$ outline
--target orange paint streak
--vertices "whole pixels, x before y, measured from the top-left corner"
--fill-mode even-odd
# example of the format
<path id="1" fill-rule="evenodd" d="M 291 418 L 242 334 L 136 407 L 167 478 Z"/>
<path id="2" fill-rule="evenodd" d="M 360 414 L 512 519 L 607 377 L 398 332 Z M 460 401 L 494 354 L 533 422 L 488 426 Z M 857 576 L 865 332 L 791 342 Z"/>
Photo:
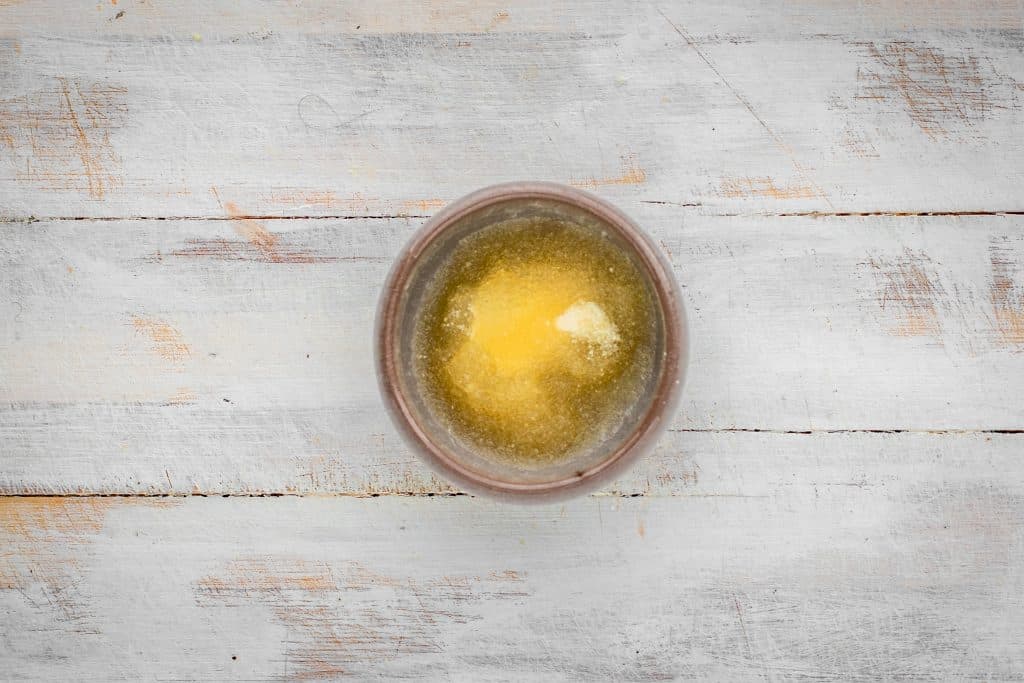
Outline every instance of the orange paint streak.
<path id="1" fill-rule="evenodd" d="M 627 155 L 622 158 L 622 172 L 619 176 L 608 178 L 595 178 L 579 180 L 570 180 L 570 184 L 576 187 L 585 188 L 595 188 L 603 186 L 626 185 L 638 185 L 646 182 L 646 173 L 643 168 L 637 165 L 636 159 L 634 155 Z"/>
<path id="2" fill-rule="evenodd" d="M 373 571 L 360 564 L 353 564 L 348 570 L 345 584 L 346 588 L 354 590 L 366 590 L 372 587 L 389 587 L 394 588 L 402 586 L 402 582 L 399 579 Z"/>
<path id="3" fill-rule="evenodd" d="M 933 308 L 921 312 L 909 311 L 903 313 L 903 320 L 893 328 L 893 332 L 896 336 L 909 337 L 932 336 L 937 338 L 941 336 L 941 326 L 937 313 Z"/>
<path id="4" fill-rule="evenodd" d="M 523 580 L 523 576 L 517 571 L 509 569 L 510 570 L 498 571 L 492 571 L 489 573 L 489 577 L 494 580 L 503 581 L 512 581 L 517 582 Z"/>
<path id="5" fill-rule="evenodd" d="M 341 213 L 387 213 L 394 204 L 377 198 L 363 196 L 360 192 L 348 197 L 339 197 L 334 191 L 324 190 L 312 190 L 297 188 L 282 188 L 269 193 L 261 194 L 260 201 L 264 204 L 274 207 L 285 207 L 289 208 L 314 207 L 330 210 Z"/>
<path id="6" fill-rule="evenodd" d="M 186 242 L 187 246 L 165 254 L 159 251 L 150 258 L 159 263 L 166 255 L 179 257 L 200 258 L 209 258 L 225 261 L 250 261 L 280 264 L 311 264 L 338 261 L 339 257 L 318 255 L 311 252 L 287 246 L 282 237 L 271 232 L 259 221 L 249 216 L 234 202 L 221 202 L 219 194 L 214 187 L 210 189 L 228 216 L 232 229 L 243 241 L 235 241 L 221 238 L 199 239 L 191 239 Z M 350 257 L 346 260 L 359 260 L 359 257 Z"/>
<path id="7" fill-rule="evenodd" d="M 186 247 L 169 252 L 167 256 L 194 258 L 208 258 L 224 261 L 248 261 L 281 264 L 309 264 L 333 262 L 339 260 L 338 257 L 317 255 L 307 251 L 278 246 L 272 251 L 254 247 L 249 241 L 239 242 L 223 239 L 189 239 Z M 161 261 L 166 254 L 159 253 L 152 257 L 152 260 Z M 359 260 L 356 256 L 347 260 Z"/>
<path id="8" fill-rule="evenodd" d="M 39 603 L 55 613 L 59 627 L 74 631 L 89 631 L 87 620 L 92 612 L 85 596 L 78 589 L 81 579 L 80 557 L 84 549 L 91 544 L 94 536 L 102 530 L 108 509 L 114 504 L 111 499 L 66 497 L 0 497 L 0 590 L 16 590 L 25 595 L 40 591 L 45 598 Z"/>
<path id="9" fill-rule="evenodd" d="M 250 592 L 255 591 L 276 592 L 290 590 L 318 592 L 336 589 L 336 584 L 331 574 L 330 568 L 323 564 L 295 560 L 286 565 L 272 564 L 256 560 L 244 560 L 229 563 L 226 569 L 227 578 L 205 577 L 195 584 L 202 590 L 213 592 L 237 591 Z"/>
<path id="10" fill-rule="evenodd" d="M 891 328 L 894 335 L 904 337 L 915 337 L 928 336 L 942 342 L 942 326 L 939 313 L 940 308 L 947 305 L 945 291 L 938 282 L 938 277 L 930 266 L 931 261 L 924 253 L 916 253 L 906 248 L 903 255 L 894 259 L 882 257 L 871 258 L 868 262 L 875 276 L 877 291 L 875 298 L 879 307 L 895 317 L 895 325 Z"/>
<path id="11" fill-rule="evenodd" d="M 138 332 L 146 334 L 153 341 L 155 352 L 167 361 L 180 362 L 191 356 L 191 348 L 184 340 L 180 332 L 170 325 L 161 321 L 145 319 L 137 316 L 132 316 L 132 325 Z"/>
<path id="12" fill-rule="evenodd" d="M 735 198 L 768 198 L 780 200 L 803 199 L 812 199 L 822 197 L 821 191 L 816 188 L 806 185 L 789 185 L 780 187 L 776 185 L 773 179 L 769 177 L 742 177 L 740 178 L 724 179 L 721 184 L 721 194 L 726 197 Z"/>
<path id="13" fill-rule="evenodd" d="M 888 107 L 902 111 L 930 138 L 936 139 L 959 135 L 979 121 L 991 117 L 994 112 L 1015 106 L 1018 84 L 1011 78 L 995 72 L 969 49 L 955 51 L 942 49 L 918 42 L 895 41 L 882 44 L 869 43 L 863 46 L 871 62 L 858 69 L 857 76 L 862 88 L 853 99 L 871 103 L 875 107 Z"/>
<path id="14" fill-rule="evenodd" d="M 272 261 L 277 258 L 276 249 L 278 238 L 266 229 L 257 221 L 245 218 L 245 214 L 234 202 L 225 202 L 224 207 L 229 216 L 236 219 L 233 223 L 233 230 Z"/>
<path id="15" fill-rule="evenodd" d="M 296 190 L 288 191 L 275 191 L 266 198 L 269 203 L 277 205 L 302 206 L 334 207 L 339 205 L 341 201 L 334 191 Z"/>
<path id="16" fill-rule="evenodd" d="M 102 162 L 80 121 L 71 98 L 67 79 L 60 78 L 61 90 L 67 119 L 73 131 L 76 142 L 76 150 L 83 166 L 88 180 L 89 194 L 96 198 L 103 198 L 106 190 L 106 176 Z M 77 91 L 80 99 L 81 92 Z"/>
<path id="17" fill-rule="evenodd" d="M 121 161 L 114 152 L 110 140 L 110 133 L 127 111 L 125 100 L 126 88 L 103 85 L 83 86 L 66 78 L 56 78 L 57 89 L 40 91 L 24 96 L 0 101 L 0 143 L 12 150 L 17 180 L 34 182 L 44 189 L 81 191 L 96 199 L 102 199 L 114 188 L 122 184 Z"/>
<path id="18" fill-rule="evenodd" d="M 167 405 L 185 405 L 193 403 L 197 400 L 197 395 L 189 389 L 185 388 L 180 388 L 167 401 Z"/>
<path id="19" fill-rule="evenodd" d="M 106 513 L 111 503 L 109 498 L 83 497 L 0 497 L 0 530 L 23 539 L 39 538 L 54 534 L 70 534 L 95 533 L 101 529 Z"/>
<path id="20" fill-rule="evenodd" d="M 422 199 L 420 200 L 412 200 L 402 201 L 401 206 L 403 211 L 416 211 L 425 214 L 444 207 L 446 203 L 443 199 Z"/>
<path id="21" fill-rule="evenodd" d="M 992 277 L 989 292 L 990 301 L 994 310 L 998 345 L 1020 351 L 1024 351 L 1024 260 L 1016 258 L 1009 240 L 1005 238 L 990 245 L 989 254 Z"/>
<path id="22" fill-rule="evenodd" d="M 260 558 L 231 561 L 221 571 L 198 580 L 193 587 L 200 607 L 249 609 L 254 604 L 267 606 L 275 618 L 288 632 L 285 655 L 290 663 L 288 678 L 295 680 L 321 680 L 356 674 L 383 660 L 440 650 L 444 623 L 466 624 L 478 617 L 480 602 L 523 598 L 520 574 L 512 570 L 492 572 L 487 578 L 447 575 L 421 581 L 384 574 L 354 562 L 332 564 L 288 558 Z"/>
<path id="23" fill-rule="evenodd" d="M 441 208 L 447 204 L 446 200 L 437 198 L 414 199 L 401 201 L 367 197 L 357 193 L 349 197 L 339 197 L 334 191 L 293 189 L 280 189 L 261 196 L 261 203 L 270 207 L 294 208 L 313 207 L 320 209 L 328 209 L 342 213 L 370 213 L 375 214 L 398 213 L 417 213 L 424 214 Z M 222 207 L 228 209 L 228 204 L 222 203 Z"/>
<path id="24" fill-rule="evenodd" d="M 488 32 L 493 30 L 498 26 L 508 21 L 510 17 L 510 13 L 506 10 L 499 10 L 494 15 L 488 25 L 484 28 L 484 32 Z"/>

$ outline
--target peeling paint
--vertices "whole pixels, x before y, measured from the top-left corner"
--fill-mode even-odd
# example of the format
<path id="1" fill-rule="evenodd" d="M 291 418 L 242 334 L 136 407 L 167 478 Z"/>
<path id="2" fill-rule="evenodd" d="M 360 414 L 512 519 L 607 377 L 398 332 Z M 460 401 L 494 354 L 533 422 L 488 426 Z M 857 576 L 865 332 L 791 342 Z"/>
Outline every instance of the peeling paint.
<path id="1" fill-rule="evenodd" d="M 14 590 L 20 592 L 24 598 L 43 608 L 52 610 L 65 629 L 78 632 L 95 632 L 93 624 L 94 608 L 78 587 L 82 570 L 81 561 L 82 551 L 93 542 L 95 535 L 101 530 L 112 500 L 102 498 L 27 497 L 0 497 L 0 590 Z"/>
<path id="2" fill-rule="evenodd" d="M 0 496 L 0 530 L 24 539 L 29 539 L 52 535 L 64 535 L 84 533 L 94 533 L 100 530 L 111 499 L 97 498 L 36 497 L 12 497 Z"/>
<path id="3" fill-rule="evenodd" d="M 191 347 L 187 344 L 179 331 L 167 323 L 162 321 L 143 318 L 139 316 L 132 316 L 131 323 L 135 330 L 146 335 L 153 342 L 155 353 L 167 360 L 173 362 L 180 362 L 191 356 Z"/>
<path id="4" fill-rule="evenodd" d="M 970 48 L 953 51 L 920 42 L 894 41 L 886 43 L 869 43 L 861 45 L 870 61 L 858 68 L 857 79 L 861 86 L 853 98 L 871 107 L 903 112 L 930 138 L 963 137 L 974 124 L 992 116 L 998 111 L 1017 107 L 1018 83 L 1010 77 L 997 73 Z"/>
<path id="5" fill-rule="evenodd" d="M 122 162 L 111 144 L 111 133 L 119 127 L 127 112 L 127 88 L 105 84 L 84 85 L 77 80 L 57 76 L 55 87 L 21 97 L 0 100 L 0 143 L 12 150 L 19 181 L 30 182 L 44 189 L 82 192 L 94 199 L 103 199 L 114 189 L 123 186 Z"/>
<path id="6" fill-rule="evenodd" d="M 253 604 L 265 604 L 288 633 L 284 643 L 289 664 L 288 680 L 319 680 L 354 674 L 370 663 L 410 654 L 436 652 L 442 647 L 443 628 L 452 623 L 466 624 L 481 618 L 474 606 L 484 602 L 518 599 L 527 595 L 522 586 L 523 576 L 515 570 L 493 571 L 486 576 L 448 575 L 421 581 L 379 572 L 357 562 L 336 564 L 292 558 L 273 557 L 236 560 L 228 563 L 222 570 L 198 580 L 193 587 L 198 605 L 244 609 Z"/>
<path id="7" fill-rule="evenodd" d="M 493 16 L 488 25 L 484 28 L 484 32 L 490 32 L 500 25 L 508 21 L 510 17 L 510 13 L 506 10 L 498 10 Z"/>
<path id="8" fill-rule="evenodd" d="M 638 165 L 635 154 L 621 157 L 622 166 L 620 175 L 606 178 L 594 178 L 575 180 L 570 180 L 569 184 L 581 188 L 595 188 L 603 186 L 628 185 L 637 185 L 645 183 L 647 176 L 645 170 Z"/>
<path id="9" fill-rule="evenodd" d="M 237 234 L 242 237 L 270 260 L 277 260 L 279 256 L 276 249 L 278 238 L 257 221 L 245 218 L 245 213 L 234 202 L 225 202 L 224 207 L 229 216 L 236 219 L 232 226 Z"/>
<path id="10" fill-rule="evenodd" d="M 314 207 L 321 210 L 345 214 L 390 213 L 396 202 L 375 197 L 370 197 L 358 192 L 348 196 L 339 196 L 335 191 L 303 188 L 279 188 L 259 195 L 259 202 L 272 210 L 276 207 L 293 209 Z"/>
<path id="11" fill-rule="evenodd" d="M 279 264 L 310 264 L 334 262 L 342 259 L 335 256 L 322 255 L 288 245 L 283 237 L 268 230 L 262 221 L 252 218 L 234 202 L 224 201 L 222 205 L 225 212 L 231 220 L 231 228 L 242 240 L 233 240 L 222 238 L 199 238 L 187 240 L 183 247 L 166 253 L 156 253 L 149 260 L 162 261 L 165 256 L 189 258 L 206 258 L 225 261 L 248 261 Z M 343 260 L 374 260 L 371 256 L 364 259 L 350 257 Z"/>
<path id="12" fill-rule="evenodd" d="M 197 395 L 191 390 L 187 388 L 180 388 L 168 399 L 167 404 L 170 405 L 185 405 L 193 403 L 197 400 Z"/>
<path id="13" fill-rule="evenodd" d="M 264 199 L 269 205 L 336 207 L 340 205 L 341 200 L 334 191 L 326 190 L 313 190 L 289 189 L 287 190 L 276 190 L 266 195 Z"/>
<path id="14" fill-rule="evenodd" d="M 386 495 L 440 495 L 458 493 L 457 489 L 428 472 L 413 457 L 400 461 L 386 460 L 368 472 L 361 468 L 354 468 L 352 462 L 335 455 L 318 454 L 299 459 L 296 477 L 302 484 L 302 491 L 349 490 L 352 486 L 352 479 L 359 480 L 359 490 L 367 497 Z M 379 450 L 383 456 L 394 452 L 393 447 L 385 443 L 383 434 L 370 436 L 379 441 Z"/>
<path id="15" fill-rule="evenodd" d="M 848 125 L 843 131 L 839 139 L 839 145 L 847 151 L 857 157 L 866 159 L 871 158 L 879 158 L 880 155 L 876 146 L 866 132 L 858 129 L 853 125 Z"/>
<path id="16" fill-rule="evenodd" d="M 447 202 L 442 199 L 423 199 L 419 200 L 409 200 L 401 202 L 401 209 L 404 211 L 415 211 L 424 214 L 443 208 Z"/>
<path id="17" fill-rule="evenodd" d="M 778 186 L 771 177 L 742 177 L 740 178 L 727 178 L 722 180 L 720 190 L 722 196 L 733 198 L 767 198 L 780 200 L 797 199 L 810 199 L 819 198 L 823 195 L 820 190 L 809 185 L 802 184 Z"/>
<path id="18" fill-rule="evenodd" d="M 942 328 L 939 315 L 939 309 L 947 295 L 940 283 L 930 258 L 924 253 L 905 249 L 902 255 L 894 258 L 879 255 L 871 257 L 868 261 L 877 286 L 875 299 L 880 309 L 892 317 L 894 324 L 891 330 L 894 335 L 906 337 L 929 336 L 941 342 Z"/>
<path id="19" fill-rule="evenodd" d="M 991 279 L 989 295 L 994 311 L 996 342 L 1000 346 L 1024 352 L 1024 260 L 1019 257 L 1019 249 L 1014 249 L 1009 238 L 1004 237 L 991 242 L 989 246 L 989 254 L 991 270 Z"/>

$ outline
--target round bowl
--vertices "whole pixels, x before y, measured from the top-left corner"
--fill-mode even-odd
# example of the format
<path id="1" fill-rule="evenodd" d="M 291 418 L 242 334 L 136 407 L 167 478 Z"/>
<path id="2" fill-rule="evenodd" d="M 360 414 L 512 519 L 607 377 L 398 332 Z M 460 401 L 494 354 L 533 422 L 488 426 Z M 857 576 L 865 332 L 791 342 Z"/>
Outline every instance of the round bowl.
<path id="1" fill-rule="evenodd" d="M 375 346 L 377 373 L 382 397 L 394 423 L 409 445 L 438 473 L 469 491 L 516 501 L 545 501 L 594 490 L 650 450 L 671 420 L 679 400 L 687 360 L 688 338 L 685 313 L 679 288 L 670 267 L 652 241 L 632 221 L 612 205 L 589 193 L 554 183 L 516 182 L 488 187 L 456 200 L 433 217 L 413 236 L 396 259 L 384 287 L 377 312 Z M 539 467 L 526 467 L 487 456 L 453 435 L 434 412 L 413 369 L 412 349 L 415 326 L 433 276 L 444 266 L 454 246 L 463 237 L 501 221 L 538 215 L 573 222 L 592 230 L 599 230 L 633 260 L 655 302 L 655 346 L 653 369 L 635 403 L 628 408 L 616 429 L 584 453 Z"/>

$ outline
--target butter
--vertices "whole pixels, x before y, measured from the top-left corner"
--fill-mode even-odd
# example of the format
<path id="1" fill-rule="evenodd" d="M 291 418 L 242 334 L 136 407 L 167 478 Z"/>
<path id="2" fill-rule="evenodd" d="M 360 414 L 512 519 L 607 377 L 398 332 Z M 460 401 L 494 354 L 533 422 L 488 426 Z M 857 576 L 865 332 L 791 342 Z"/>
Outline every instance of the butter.
<path id="1" fill-rule="evenodd" d="M 568 333 L 577 339 L 583 340 L 597 347 L 603 355 L 608 355 L 614 352 L 620 340 L 617 329 L 599 305 L 593 302 L 580 300 L 571 306 L 556 319 L 555 325 L 558 330 Z"/>
<path id="2" fill-rule="evenodd" d="M 500 457 L 509 457 L 523 463 L 544 463 L 560 458 L 601 437 L 634 398 L 651 364 L 651 299 L 633 263 L 599 234 L 562 223 L 513 221 L 460 243 L 430 297 L 417 336 L 420 373 L 434 400 L 431 405 L 459 436 Z"/>

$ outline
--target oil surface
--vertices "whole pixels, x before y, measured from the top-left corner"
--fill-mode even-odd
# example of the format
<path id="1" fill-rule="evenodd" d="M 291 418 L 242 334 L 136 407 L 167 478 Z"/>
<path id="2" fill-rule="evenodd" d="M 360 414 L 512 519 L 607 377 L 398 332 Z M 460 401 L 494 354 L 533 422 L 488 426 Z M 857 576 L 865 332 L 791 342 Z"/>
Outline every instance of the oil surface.
<path id="1" fill-rule="evenodd" d="M 490 226 L 461 241 L 428 288 L 425 305 L 417 323 L 414 344 L 417 372 L 435 412 L 458 437 L 489 454 L 527 464 L 546 464 L 571 455 L 616 428 L 623 414 L 634 402 L 651 371 L 655 329 L 652 296 L 636 265 L 619 247 L 597 231 L 566 222 L 543 219 L 519 219 Z"/>

